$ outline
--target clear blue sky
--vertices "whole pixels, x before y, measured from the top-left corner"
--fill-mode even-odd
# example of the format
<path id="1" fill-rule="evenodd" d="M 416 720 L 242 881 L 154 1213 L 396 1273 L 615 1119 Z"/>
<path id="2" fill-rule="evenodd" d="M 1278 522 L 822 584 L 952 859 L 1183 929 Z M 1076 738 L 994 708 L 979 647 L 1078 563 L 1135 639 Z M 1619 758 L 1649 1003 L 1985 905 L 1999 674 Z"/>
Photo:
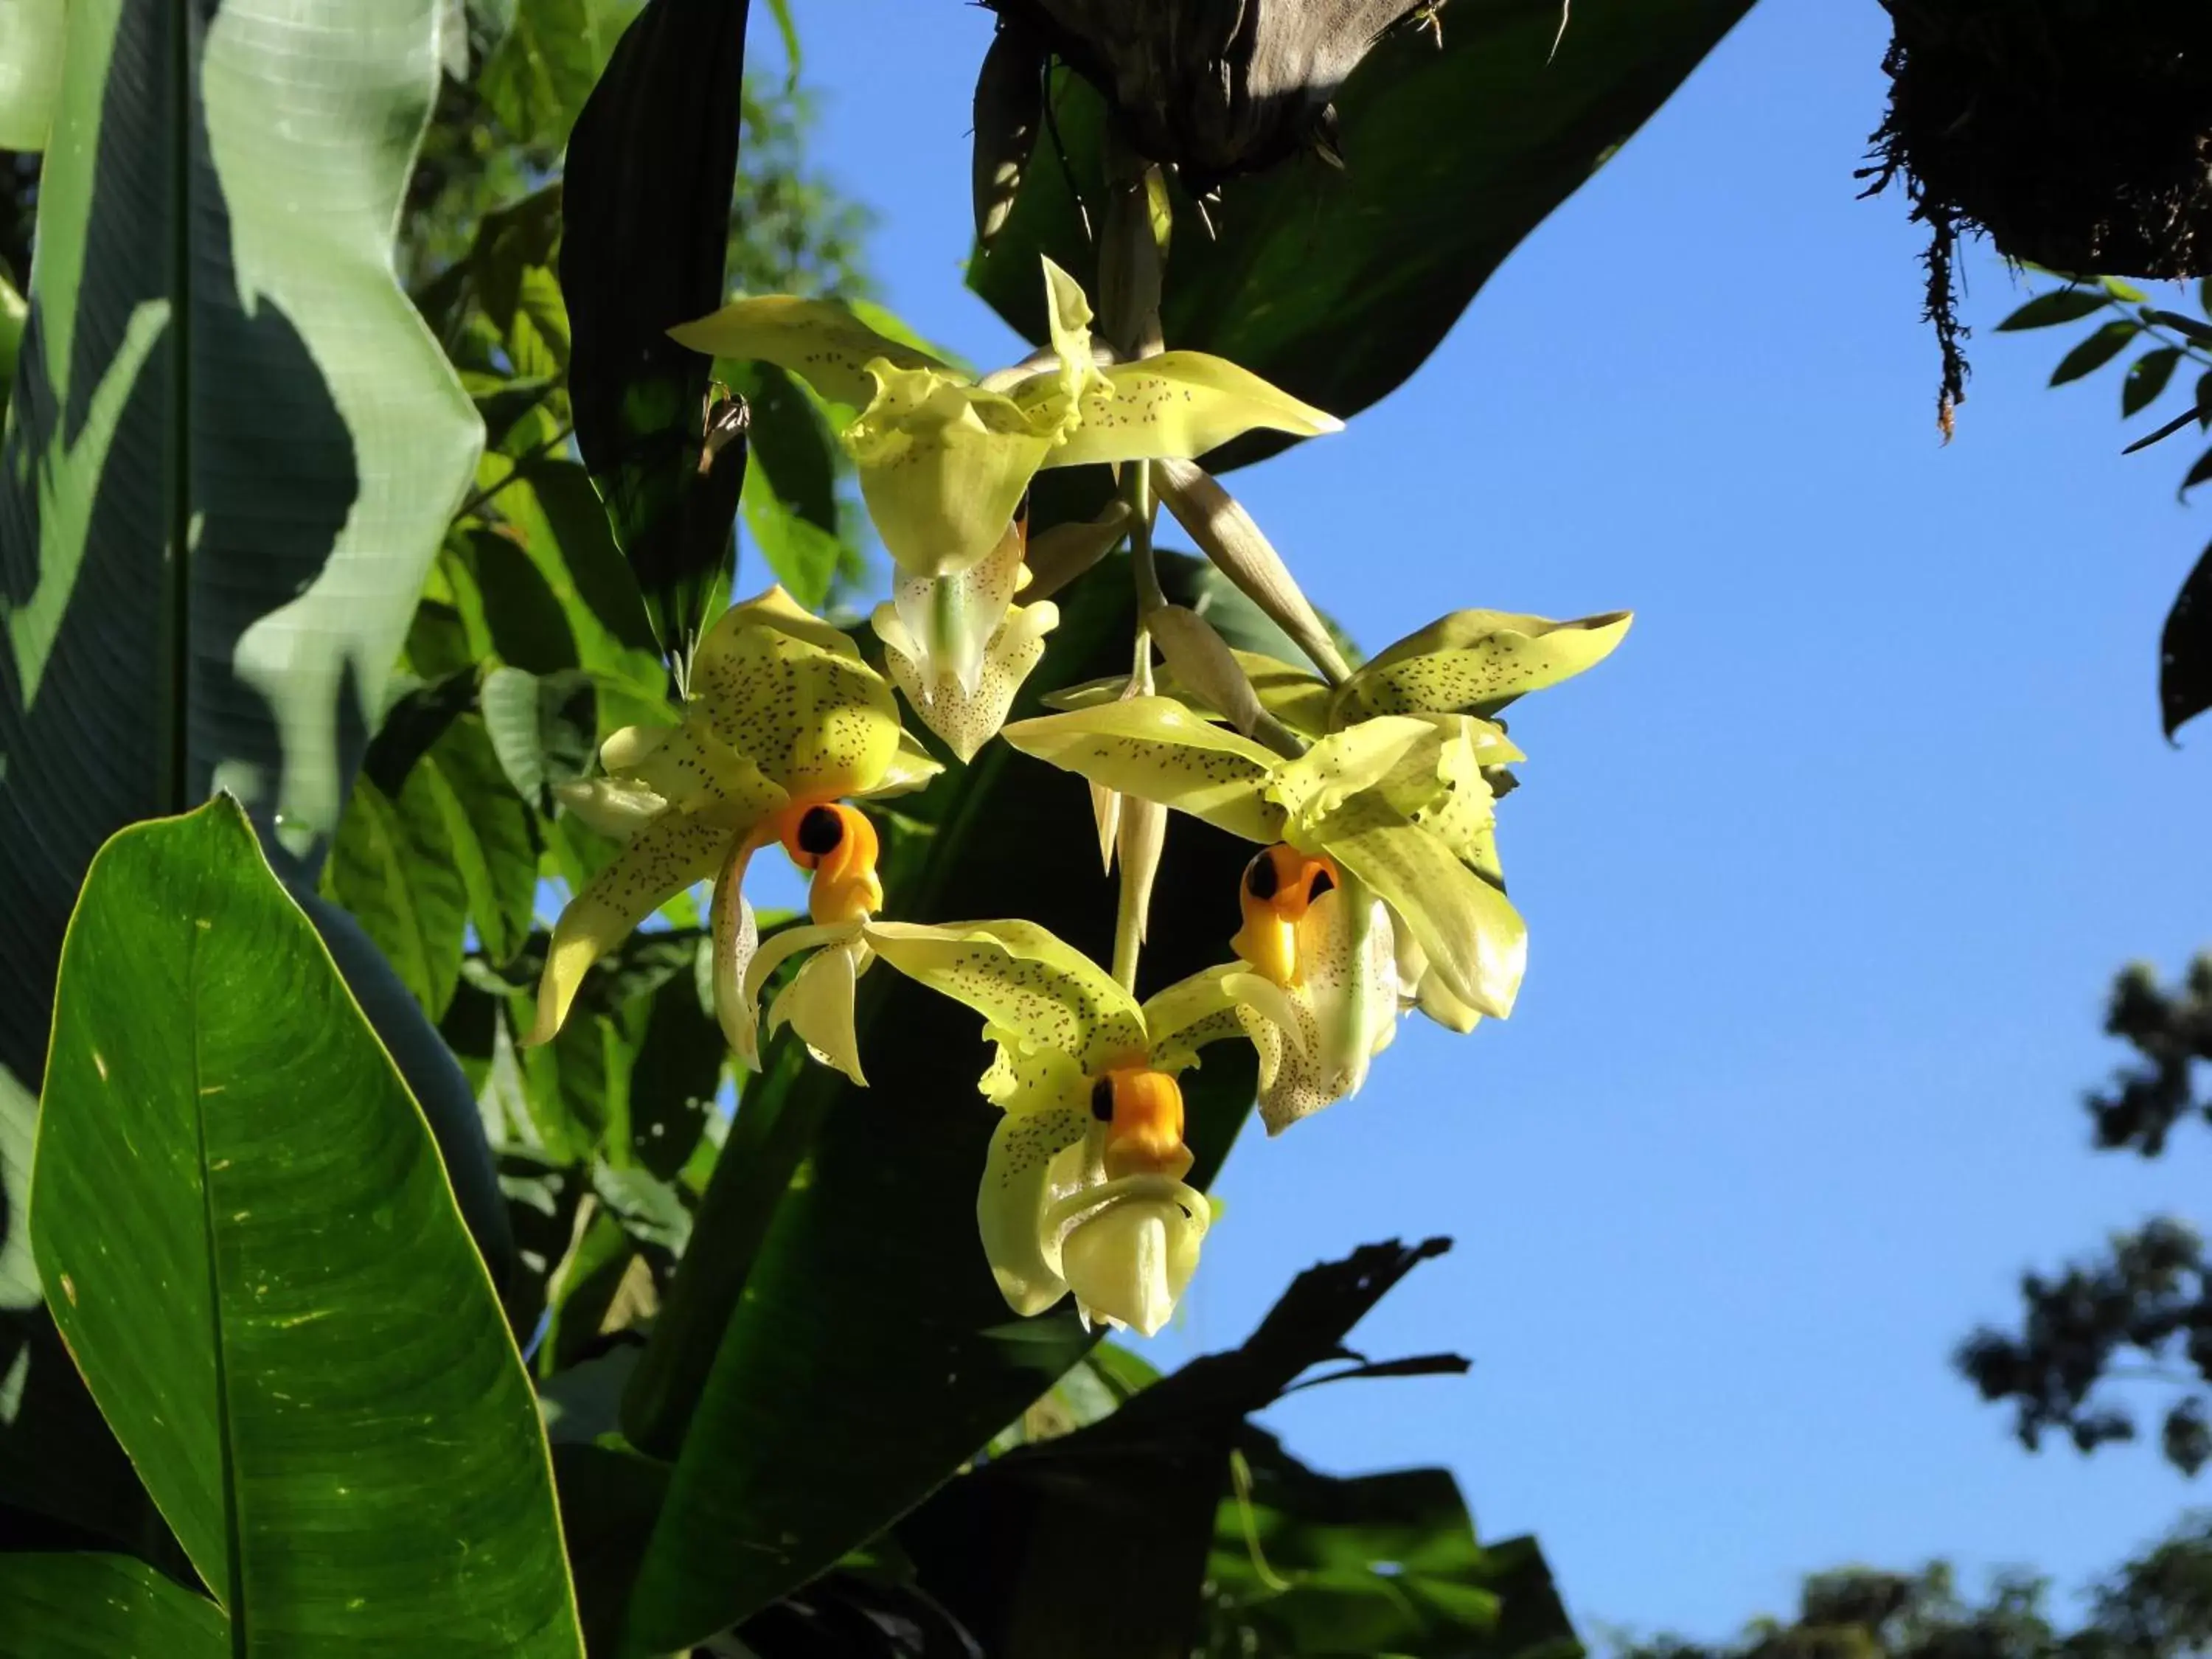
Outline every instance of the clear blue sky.
<path id="1" fill-rule="evenodd" d="M 1458 1250 L 1413 1275 L 1361 1334 L 1378 1354 L 1455 1346 L 1477 1360 L 1472 1377 L 1318 1389 L 1276 1413 L 1293 1449 L 1338 1470 L 1447 1461 L 1489 1535 L 1537 1531 L 1587 1636 L 1607 1623 L 1712 1635 L 1790 1602 L 1799 1572 L 1848 1561 L 2037 1565 L 2072 1584 L 2203 1498 L 2142 1448 L 2029 1457 L 1947 1368 L 1948 1350 L 1977 1320 L 2011 1316 L 2019 1268 L 2056 1261 L 2161 1206 L 2203 1213 L 2204 1137 L 2185 1133 L 2161 1164 L 2089 1154 L 2077 1094 L 2118 1057 L 2097 1031 L 2108 975 L 2130 957 L 2172 970 L 2209 939 L 2204 828 L 2212 810 L 2212 731 L 2169 750 L 2155 725 L 2155 638 L 2166 606 L 2212 522 L 2175 506 L 2178 450 L 2122 459 L 2113 378 L 2046 392 L 2059 337 L 1989 333 L 2022 290 L 1986 252 L 1970 262 L 1976 375 L 1955 444 L 1939 448 L 1930 415 L 1936 348 L 1918 315 L 1920 240 L 1897 199 L 1857 202 L 1852 173 L 1881 108 L 1885 15 L 1873 0 L 1764 0 L 1668 107 L 1507 264 L 1421 373 L 1349 430 L 1236 478 L 1314 595 L 1370 647 L 1467 605 L 1566 616 L 1632 605 L 1639 622 L 1612 663 L 1516 714 L 1514 735 L 1534 757 L 1505 813 L 1502 850 L 1534 937 L 1529 981 L 1514 1019 L 1462 1040 L 1410 1023 L 1361 1098 L 1236 1153 L 1185 1327 L 1153 1345 L 1164 1360 L 1237 1340 L 1296 1268 L 1370 1238 L 1447 1231 Z M 982 363 L 1005 360 L 1012 337 L 959 283 L 967 240 L 968 96 L 989 17 L 957 0 L 842 0 L 800 8 L 823 167 L 882 216 L 872 254 L 888 299 L 918 328 Z"/>

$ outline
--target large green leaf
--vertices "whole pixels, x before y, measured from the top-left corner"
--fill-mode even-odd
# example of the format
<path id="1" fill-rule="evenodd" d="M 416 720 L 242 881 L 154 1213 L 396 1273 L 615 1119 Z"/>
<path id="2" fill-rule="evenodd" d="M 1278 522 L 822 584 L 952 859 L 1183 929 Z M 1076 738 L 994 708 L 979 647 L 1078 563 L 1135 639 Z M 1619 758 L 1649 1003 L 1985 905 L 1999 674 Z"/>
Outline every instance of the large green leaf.
<path id="1" fill-rule="evenodd" d="M 390 236 L 435 84 L 438 0 L 233 0 L 218 9 L 156 0 L 72 0 L 52 148 L 43 173 L 31 303 L 0 452 L 0 1156 L 27 1141 L 64 927 L 94 852 L 125 823 L 189 805 L 222 782 L 243 798 L 289 880 L 304 888 L 337 825 L 428 564 L 472 467 L 480 426 L 450 368 L 392 276 Z M 503 1218 L 466 1083 L 377 954 L 337 919 L 331 942 L 434 1121 L 474 1223 L 495 1254 Z M 0 1285 L 21 1285 L 19 1213 L 0 1244 Z M 14 1370 L 22 1332 L 0 1329 L 0 1375 Z M 38 1446 L 38 1424 L 19 1415 L 9 1432 Z"/>
<path id="2" fill-rule="evenodd" d="M 624 33 L 576 124 L 566 161 L 559 274 L 574 331 L 569 385 L 577 440 L 645 599 L 662 647 L 682 670 L 729 576 L 732 530 L 746 466 L 743 436 L 718 446 L 707 441 L 708 360 L 669 340 L 666 330 L 720 305 L 738 150 L 747 0 L 648 0 Z"/>
<path id="3" fill-rule="evenodd" d="M 517 0 L 508 25 L 478 77 L 478 91 L 510 133 L 522 140 L 558 144 L 564 140 L 608 55 L 600 33 L 600 6 L 592 0 Z"/>
<path id="4" fill-rule="evenodd" d="M 94 860 L 64 948 L 31 1195 L 33 1243 L 52 1312 L 97 1399 L 192 1562 L 231 1620 L 235 1650 L 273 1656 L 434 1644 L 441 1654 L 580 1654 L 548 1460 L 529 1384 L 422 1116 L 307 920 L 273 878 L 240 807 L 221 797 L 189 816 L 125 830 Z"/>
<path id="5" fill-rule="evenodd" d="M 223 1659 L 234 1652 L 222 1612 L 215 1603 L 178 1586 L 141 1562 L 124 1556 L 80 1554 L 0 1554 L 0 1659 L 118 1659 L 118 1655 L 165 1659 Z"/>
<path id="6" fill-rule="evenodd" d="M 948 1018 L 941 999 L 886 972 L 862 981 L 860 1048 L 874 1088 L 856 1091 L 784 1035 L 747 1089 L 696 1219 L 690 1248 L 624 1404 L 629 1437 L 647 1452 L 681 1455 L 632 1601 L 629 1638 L 637 1652 L 660 1652 L 705 1637 L 818 1572 L 925 1496 L 1082 1355 L 1090 1342 L 1071 1305 L 1027 1321 L 1010 1314 L 988 1272 L 976 1233 L 975 1196 L 996 1112 L 976 1092 L 988 1056 L 978 1023 Z M 908 920 L 980 919 L 1018 908 L 1102 961 L 1110 956 L 1115 885 L 1101 874 L 1085 787 L 996 744 L 904 807 L 935 830 L 893 853 L 886 913 Z M 1146 990 L 1223 959 L 1237 920 L 1235 884 L 1249 847 L 1187 821 L 1170 833 L 1144 960 Z M 1065 620 L 1034 683 L 1055 686 L 1126 665 L 1133 613 L 1127 560 L 1115 560 L 1060 598 Z M 1220 1044 L 1184 1083 L 1200 1179 L 1209 1179 L 1243 1120 L 1255 1086 L 1250 1049 Z M 1224 583 L 1209 614 L 1254 649 L 1287 648 Z M 1179 560 L 1168 573 L 1179 592 L 1202 577 Z"/>
<path id="7" fill-rule="evenodd" d="M 15 0 L 0 12 L 0 149 L 36 152 L 45 148 L 61 71 L 66 31 L 67 0 Z"/>
<path id="8" fill-rule="evenodd" d="M 1192 203 L 1179 199 L 1162 313 L 1168 344 L 1222 354 L 1330 412 L 1347 417 L 1388 393 L 1419 368 L 1502 260 L 1658 107 L 1749 6 L 1752 0 L 1576 0 L 1570 15 L 1558 0 L 1463 0 L 1441 10 L 1441 48 L 1425 29 L 1401 28 L 1376 46 L 1337 96 L 1342 172 L 1310 155 L 1224 186 L 1209 238 Z M 1075 180 L 1096 223 L 1105 198 L 1100 160 L 1103 103 L 1088 84 L 1068 74 L 1057 79 L 1053 126 L 1068 159 L 1029 166 L 1011 220 L 970 266 L 969 284 L 1032 341 L 1044 338 L 1039 252 L 1081 274 L 1097 264 L 1068 182 Z M 1282 446 L 1273 438 L 1247 440 L 1225 453 L 1245 460 Z"/>

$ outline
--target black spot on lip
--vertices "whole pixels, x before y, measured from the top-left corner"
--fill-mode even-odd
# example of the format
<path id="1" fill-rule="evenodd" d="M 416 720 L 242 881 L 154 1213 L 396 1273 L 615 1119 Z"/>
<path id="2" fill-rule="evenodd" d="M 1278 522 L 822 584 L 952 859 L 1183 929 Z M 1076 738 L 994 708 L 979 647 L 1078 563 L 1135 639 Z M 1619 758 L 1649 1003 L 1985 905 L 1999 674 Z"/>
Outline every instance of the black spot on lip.
<path id="1" fill-rule="evenodd" d="M 1101 1122 L 1110 1121 L 1114 1110 L 1113 1085 L 1109 1079 L 1099 1078 L 1092 1085 L 1091 1098 L 1091 1110 L 1093 1117 Z"/>
<path id="2" fill-rule="evenodd" d="M 819 858 L 836 850 L 844 836 L 844 828 L 842 817 L 833 808 L 825 805 L 811 808 L 803 817 L 798 830 L 797 840 L 801 851 Z"/>
<path id="3" fill-rule="evenodd" d="M 1245 879 L 1246 890 L 1253 897 L 1265 901 L 1273 898 L 1278 890 L 1279 878 L 1272 852 L 1270 848 L 1261 852 L 1248 866 Z"/>
<path id="4" fill-rule="evenodd" d="M 1327 868 L 1317 866 L 1314 872 L 1309 893 L 1310 899 L 1315 899 L 1333 890 L 1335 884 Z"/>

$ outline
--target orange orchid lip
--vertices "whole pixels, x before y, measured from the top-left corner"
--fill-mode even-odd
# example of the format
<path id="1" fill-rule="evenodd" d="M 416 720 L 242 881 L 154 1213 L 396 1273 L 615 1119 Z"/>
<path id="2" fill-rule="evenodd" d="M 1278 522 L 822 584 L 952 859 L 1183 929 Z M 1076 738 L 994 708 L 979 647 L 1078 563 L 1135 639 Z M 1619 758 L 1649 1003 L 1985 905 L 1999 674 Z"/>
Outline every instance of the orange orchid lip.
<path id="1" fill-rule="evenodd" d="M 1231 943 L 1238 956 L 1265 977 L 1286 988 L 1303 982 L 1304 970 L 1298 947 L 1298 927 L 1316 898 L 1340 884 L 1340 876 L 1329 859 L 1310 857 L 1284 842 L 1264 848 L 1248 864 L 1239 887 L 1243 924 Z"/>
<path id="2" fill-rule="evenodd" d="M 812 872 L 808 909 L 816 924 L 835 925 L 866 920 L 882 907 L 883 895 L 878 868 L 881 842 L 872 822 L 856 808 L 842 803 L 794 801 L 775 815 L 764 828 L 801 869 Z"/>
<path id="3" fill-rule="evenodd" d="M 1103 1163 L 1109 1179 L 1137 1175 L 1164 1175 L 1178 1181 L 1187 1175 L 1194 1159 L 1183 1141 L 1184 1107 L 1178 1084 L 1171 1075 L 1141 1066 L 1114 1068 L 1096 1078 L 1092 1085 L 1091 1112 L 1108 1126 Z"/>

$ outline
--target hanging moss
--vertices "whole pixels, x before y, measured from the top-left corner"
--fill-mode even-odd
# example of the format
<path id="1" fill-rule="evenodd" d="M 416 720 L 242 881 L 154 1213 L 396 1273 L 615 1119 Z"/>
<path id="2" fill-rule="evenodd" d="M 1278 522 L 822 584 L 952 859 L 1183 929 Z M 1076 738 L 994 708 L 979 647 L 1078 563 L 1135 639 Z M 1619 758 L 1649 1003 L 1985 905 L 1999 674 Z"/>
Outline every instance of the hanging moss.
<path id="1" fill-rule="evenodd" d="M 1869 194 L 1899 182 L 1930 233 L 1929 313 L 1942 346 L 1944 416 L 1962 393 L 1966 372 L 1951 266 L 1959 236 L 1984 231 L 2006 257 L 2064 271 L 2165 278 L 2212 273 L 2212 6 L 2201 0 L 1885 0 L 1894 31 L 1884 67 L 1891 80 L 1890 107 L 1874 137 Z"/>

